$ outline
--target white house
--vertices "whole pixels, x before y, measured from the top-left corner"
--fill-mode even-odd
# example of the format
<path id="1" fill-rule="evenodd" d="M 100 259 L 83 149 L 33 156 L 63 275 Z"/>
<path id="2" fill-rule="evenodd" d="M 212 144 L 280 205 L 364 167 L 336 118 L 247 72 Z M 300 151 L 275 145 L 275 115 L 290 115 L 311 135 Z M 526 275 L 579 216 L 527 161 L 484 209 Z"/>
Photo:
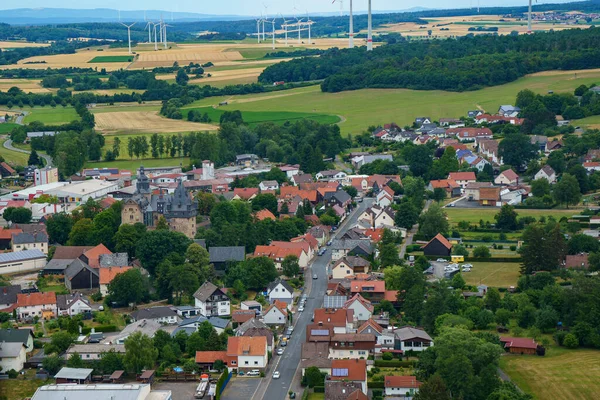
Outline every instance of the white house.
<path id="1" fill-rule="evenodd" d="M 318 172 L 315 176 L 317 180 L 321 181 L 325 180 L 326 181 L 334 181 L 341 182 L 345 180 L 347 176 L 346 172 L 334 170 L 326 170 L 324 171 Z"/>
<path id="2" fill-rule="evenodd" d="M 252 337 L 248 336 L 234 336 L 228 338 L 228 343 L 226 355 L 229 359 L 228 366 L 233 369 L 243 369 L 247 370 L 258 369 L 265 369 L 268 363 L 268 355 L 267 340 L 265 336 L 256 336 Z"/>
<path id="3" fill-rule="evenodd" d="M 584 161 L 583 166 L 589 174 L 597 171 L 600 171 L 600 162 L 595 162 L 589 161 L 591 162 L 585 162 Z"/>
<path id="4" fill-rule="evenodd" d="M 337 261 L 331 268 L 331 274 L 333 279 L 344 279 L 349 277 L 358 273 L 368 273 L 370 268 L 370 263 L 366 260 L 360 257 L 354 256 L 350 256 L 348 257 L 344 257 Z"/>
<path id="5" fill-rule="evenodd" d="M 471 171 L 472 172 L 450 172 L 448 178 L 450 180 L 454 180 L 460 186 L 463 193 L 465 189 L 469 183 L 473 183 L 477 182 L 475 173 Z"/>
<path id="6" fill-rule="evenodd" d="M 180 319 L 177 313 L 169 307 L 163 306 L 157 306 L 144 309 L 140 309 L 132 313 L 130 316 L 133 322 L 144 320 L 152 320 L 157 322 L 161 324 L 165 324 L 172 325 L 178 323 Z"/>
<path id="7" fill-rule="evenodd" d="M 519 107 L 517 107 L 510 105 L 501 105 L 498 111 L 498 115 L 506 117 L 517 117 L 521 110 Z"/>
<path id="8" fill-rule="evenodd" d="M 377 352 L 383 352 L 387 349 L 393 349 L 395 340 L 393 332 L 388 331 L 384 329 L 372 319 L 369 319 L 362 325 L 356 330 L 357 334 L 374 334 L 377 339 L 377 346 L 375 350 Z"/>
<path id="9" fill-rule="evenodd" d="M 220 289 L 215 285 L 207 281 L 194 293 L 195 302 L 195 306 L 200 309 L 200 313 L 206 317 L 215 316 L 228 316 L 231 314 L 230 307 L 230 298 Z"/>
<path id="10" fill-rule="evenodd" d="M 385 186 L 377 195 L 376 200 L 376 204 L 379 206 L 384 208 L 389 206 L 393 203 L 394 195 L 394 191 L 389 186 Z"/>
<path id="11" fill-rule="evenodd" d="M 263 320 L 265 324 L 270 325 L 280 325 L 282 326 L 286 324 L 288 317 L 287 304 L 286 304 L 277 300 L 265 310 L 263 316 Z"/>
<path id="12" fill-rule="evenodd" d="M 122 344 L 72 344 L 66 351 L 65 358 L 68 359 L 71 355 L 75 353 L 79 354 L 84 361 L 91 361 L 100 360 L 105 352 L 113 351 L 124 355 L 125 351 L 125 346 Z"/>
<path id="13" fill-rule="evenodd" d="M 27 353 L 33 351 L 34 347 L 34 335 L 31 329 L 10 329 L 0 329 L 0 342 L 13 343 L 19 343 L 23 344 L 26 348 Z"/>
<path id="14" fill-rule="evenodd" d="M 275 301 L 279 301 L 285 303 L 289 309 L 293 303 L 293 289 L 286 281 L 281 279 L 278 279 L 271 283 L 267 287 L 267 292 L 269 303 L 274 304 Z"/>
<path id="15" fill-rule="evenodd" d="M 278 182 L 273 180 L 274 181 L 264 181 L 260 182 L 259 187 L 260 191 L 275 191 L 279 190 L 279 186 Z"/>
<path id="16" fill-rule="evenodd" d="M 385 376 L 384 381 L 385 393 L 386 397 L 391 397 L 400 398 L 408 400 L 412 399 L 418 391 L 421 384 L 416 378 L 415 376 Z"/>
<path id="17" fill-rule="evenodd" d="M 89 312 L 91 313 L 92 309 L 89 301 L 83 296 L 79 293 L 74 293 L 76 294 L 58 295 L 56 296 L 57 302 L 57 309 L 58 315 L 63 315 L 72 316 Z"/>
<path id="18" fill-rule="evenodd" d="M 374 222 L 374 228 L 393 228 L 395 225 L 395 215 L 394 211 L 390 208 L 386 207 L 375 217 Z"/>
<path id="19" fill-rule="evenodd" d="M 424 330 L 411 327 L 404 327 L 394 331 L 396 343 L 394 347 L 401 350 L 405 353 L 410 350 L 417 351 L 423 351 L 434 345 L 432 338 Z"/>
<path id="20" fill-rule="evenodd" d="M 555 172 L 551 166 L 547 165 L 546 165 L 535 174 L 534 179 L 536 180 L 541 179 L 545 179 L 551 184 L 556 183 L 557 178 Z"/>
<path id="21" fill-rule="evenodd" d="M 51 319 L 57 317 L 57 304 L 55 292 L 48 292 L 44 293 L 40 292 L 35 293 L 19 294 L 17 296 L 17 306 L 16 308 L 17 318 L 28 320 L 38 316 L 41 319 Z"/>
<path id="22" fill-rule="evenodd" d="M 348 309 L 353 309 L 354 315 L 358 321 L 366 321 L 370 319 L 373 313 L 374 309 L 373 305 L 369 301 L 365 299 L 359 294 L 355 294 L 354 296 L 345 303 L 343 308 Z"/>
<path id="23" fill-rule="evenodd" d="M 476 168 L 479 172 L 483 171 L 486 165 L 491 164 L 487 160 L 481 157 L 477 157 L 476 159 L 470 162 L 470 166 L 473 168 Z"/>
<path id="24" fill-rule="evenodd" d="M 519 177 L 512 169 L 508 169 L 508 170 L 503 171 L 495 178 L 494 183 L 497 185 L 507 185 L 511 186 L 513 185 L 517 185 L 519 181 Z"/>
<path id="25" fill-rule="evenodd" d="M 0 366 L 3 372 L 14 370 L 18 372 L 22 370 L 26 359 L 26 347 L 23 343 L 19 342 L 0 342 Z"/>

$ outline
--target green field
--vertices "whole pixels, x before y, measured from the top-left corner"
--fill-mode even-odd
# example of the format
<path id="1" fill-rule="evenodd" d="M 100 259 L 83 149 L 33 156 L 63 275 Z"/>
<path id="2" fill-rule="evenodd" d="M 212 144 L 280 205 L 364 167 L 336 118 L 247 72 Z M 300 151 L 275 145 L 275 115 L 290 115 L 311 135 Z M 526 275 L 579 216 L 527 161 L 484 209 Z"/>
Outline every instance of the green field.
<path id="1" fill-rule="evenodd" d="M 476 286 L 482 284 L 492 287 L 501 287 L 506 288 L 517 285 L 517 281 L 520 275 L 520 264 L 518 263 L 490 262 L 471 262 L 473 265 L 471 272 L 461 273 L 467 284 Z"/>
<path id="2" fill-rule="evenodd" d="M 296 120 L 309 119 L 324 124 L 334 124 L 339 122 L 340 118 L 334 115 L 317 114 L 297 112 L 277 112 L 265 111 L 257 112 L 242 112 L 242 117 L 244 121 L 250 125 L 260 124 L 266 122 L 272 122 L 276 124 L 282 124 L 288 121 L 292 122 Z M 188 108 L 182 110 L 184 118 L 185 120 L 188 114 L 191 109 L 201 112 L 202 114 L 207 113 L 213 122 L 218 122 L 221 116 L 226 110 L 221 108 L 217 109 L 210 107 L 202 107 L 200 108 Z"/>
<path id="3" fill-rule="evenodd" d="M 0 143 L 0 156 L 2 156 L 6 162 L 12 165 L 27 165 L 28 160 L 30 155 L 23 153 L 14 151 L 6 149 L 3 145 L 6 140 L 2 140 L 2 143 Z"/>
<path id="4" fill-rule="evenodd" d="M 126 55 L 122 55 L 124 56 L 97 56 L 88 62 L 91 63 L 97 63 L 126 62 L 133 62 L 134 56 Z"/>
<path id="5" fill-rule="evenodd" d="M 4 123 L 0 124 L 0 134 L 9 133 L 15 128 L 19 126 L 18 124 L 10 123 Z"/>
<path id="6" fill-rule="evenodd" d="M 444 209 L 451 223 L 455 225 L 460 221 L 467 221 L 473 224 L 477 224 L 481 220 L 495 223 L 494 216 L 499 213 L 499 208 L 446 208 Z M 553 209 L 549 210 L 527 209 L 518 209 L 516 211 L 519 217 L 530 216 L 534 217 L 538 219 L 542 216 L 552 216 L 558 220 L 564 216 L 568 217 L 579 214 L 578 210 L 570 209 Z"/>
<path id="7" fill-rule="evenodd" d="M 211 106 L 227 100 L 230 105 L 222 108 L 228 110 L 254 111 L 261 112 L 267 109 L 271 112 L 280 111 L 307 112 L 342 116 L 347 120 L 340 124 L 343 134 L 359 133 L 365 130 L 368 126 L 394 122 L 402 126 L 411 125 L 416 116 L 424 115 L 429 116 L 435 120 L 444 117 L 463 117 L 467 111 L 480 107 L 489 112 L 495 113 L 501 104 L 514 104 L 517 93 L 525 87 L 543 95 L 550 90 L 556 92 L 571 92 L 582 83 L 587 85 L 600 81 L 600 69 L 581 72 L 568 72 L 557 71 L 531 75 L 507 84 L 470 92 L 419 91 L 404 89 L 367 89 L 337 93 L 322 93 L 319 86 L 304 87 L 281 92 L 207 98 L 194 103 L 194 107 Z"/>
<path id="8" fill-rule="evenodd" d="M 174 158 L 152 159 L 141 159 L 139 160 L 134 158 L 133 160 L 120 160 L 109 162 L 102 161 L 96 162 L 87 162 L 83 168 L 116 168 L 129 170 L 134 173 L 142 164 L 145 167 L 154 167 L 177 166 L 185 166 L 190 164 L 190 158 Z"/>
<path id="9" fill-rule="evenodd" d="M 556 399 L 573 400 L 590 400 L 597 399 L 600 392 L 600 351 L 584 349 L 576 350 L 569 350 L 564 348 L 550 347 L 544 357 L 534 356 L 502 356 L 500 362 L 500 366 L 521 389 L 532 395 L 538 400 L 552 400 Z"/>
<path id="10" fill-rule="evenodd" d="M 276 48 L 275 50 L 268 48 L 231 48 L 226 51 L 239 51 L 242 56 L 246 59 L 261 59 L 265 57 L 267 53 L 280 52 L 292 52 L 305 50 L 304 47 Z M 292 43 L 294 43 L 294 40 L 291 35 L 288 40 Z"/>
<path id="11" fill-rule="evenodd" d="M 64 107 L 60 106 L 55 108 L 47 107 L 38 107 L 31 109 L 29 114 L 24 119 L 24 123 L 29 123 L 37 121 L 50 125 L 59 125 L 68 123 L 74 120 L 78 120 L 80 118 L 73 107 Z"/>

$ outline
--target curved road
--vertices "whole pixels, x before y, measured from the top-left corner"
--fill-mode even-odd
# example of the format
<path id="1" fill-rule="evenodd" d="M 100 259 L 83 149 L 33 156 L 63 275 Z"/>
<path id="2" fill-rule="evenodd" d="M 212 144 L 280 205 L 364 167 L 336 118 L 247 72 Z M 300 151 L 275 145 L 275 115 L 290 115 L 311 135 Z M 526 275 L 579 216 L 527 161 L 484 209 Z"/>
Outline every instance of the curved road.
<path id="1" fill-rule="evenodd" d="M 9 150 L 22 153 L 29 154 L 31 153 L 27 151 L 17 148 L 16 148 L 12 145 L 12 141 L 11 139 L 7 139 L 4 143 L 4 147 Z M 38 155 L 43 158 L 46 162 L 46 166 L 52 166 L 53 162 L 52 157 L 46 154 L 40 152 Z"/>

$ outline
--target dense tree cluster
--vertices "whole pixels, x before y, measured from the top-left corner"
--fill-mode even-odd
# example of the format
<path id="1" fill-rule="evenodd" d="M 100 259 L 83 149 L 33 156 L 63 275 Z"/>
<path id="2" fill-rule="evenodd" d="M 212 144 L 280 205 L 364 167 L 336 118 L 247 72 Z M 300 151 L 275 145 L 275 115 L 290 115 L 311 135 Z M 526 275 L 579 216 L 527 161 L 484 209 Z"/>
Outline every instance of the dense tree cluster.
<path id="1" fill-rule="evenodd" d="M 319 57 L 298 59 L 268 67 L 259 77 L 259 81 L 265 83 L 280 81 L 295 82 L 325 79 L 321 86 L 324 92 L 335 92 L 365 88 L 405 88 L 423 90 L 437 89 L 454 91 L 475 90 L 485 86 L 494 86 L 513 81 L 527 74 L 542 71 L 559 69 L 563 70 L 597 68 L 600 52 L 595 44 L 600 36 L 600 30 L 592 28 L 585 30 L 569 30 L 532 35 L 506 36 L 481 35 L 450 39 L 400 43 L 379 47 L 370 52 L 365 52 L 363 48 L 345 49 L 330 49 Z"/>

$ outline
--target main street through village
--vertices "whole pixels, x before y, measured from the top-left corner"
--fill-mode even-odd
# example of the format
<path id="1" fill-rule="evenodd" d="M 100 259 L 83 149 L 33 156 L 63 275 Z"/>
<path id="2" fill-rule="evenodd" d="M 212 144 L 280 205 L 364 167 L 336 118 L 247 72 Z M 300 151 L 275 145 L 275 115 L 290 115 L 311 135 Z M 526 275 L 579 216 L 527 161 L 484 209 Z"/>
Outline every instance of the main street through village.
<path id="1" fill-rule="evenodd" d="M 322 306 L 327 286 L 328 276 L 328 267 L 332 257 L 330 248 L 323 256 L 317 256 L 304 277 L 310 287 L 304 312 L 294 314 L 295 326 L 292 336 L 282 356 L 275 355 L 267 374 L 252 397 L 252 400 L 266 399 L 277 400 L 286 399 L 289 391 L 299 387 L 300 375 L 301 348 L 306 336 L 306 327 L 310 323 L 315 309 Z M 361 213 L 373 204 L 373 199 L 366 198 L 346 219 L 331 239 L 339 238 L 350 228 L 355 225 Z M 279 379 L 272 379 L 273 371 L 279 371 L 281 375 Z M 312 279 L 313 274 L 317 274 L 318 279 Z"/>

